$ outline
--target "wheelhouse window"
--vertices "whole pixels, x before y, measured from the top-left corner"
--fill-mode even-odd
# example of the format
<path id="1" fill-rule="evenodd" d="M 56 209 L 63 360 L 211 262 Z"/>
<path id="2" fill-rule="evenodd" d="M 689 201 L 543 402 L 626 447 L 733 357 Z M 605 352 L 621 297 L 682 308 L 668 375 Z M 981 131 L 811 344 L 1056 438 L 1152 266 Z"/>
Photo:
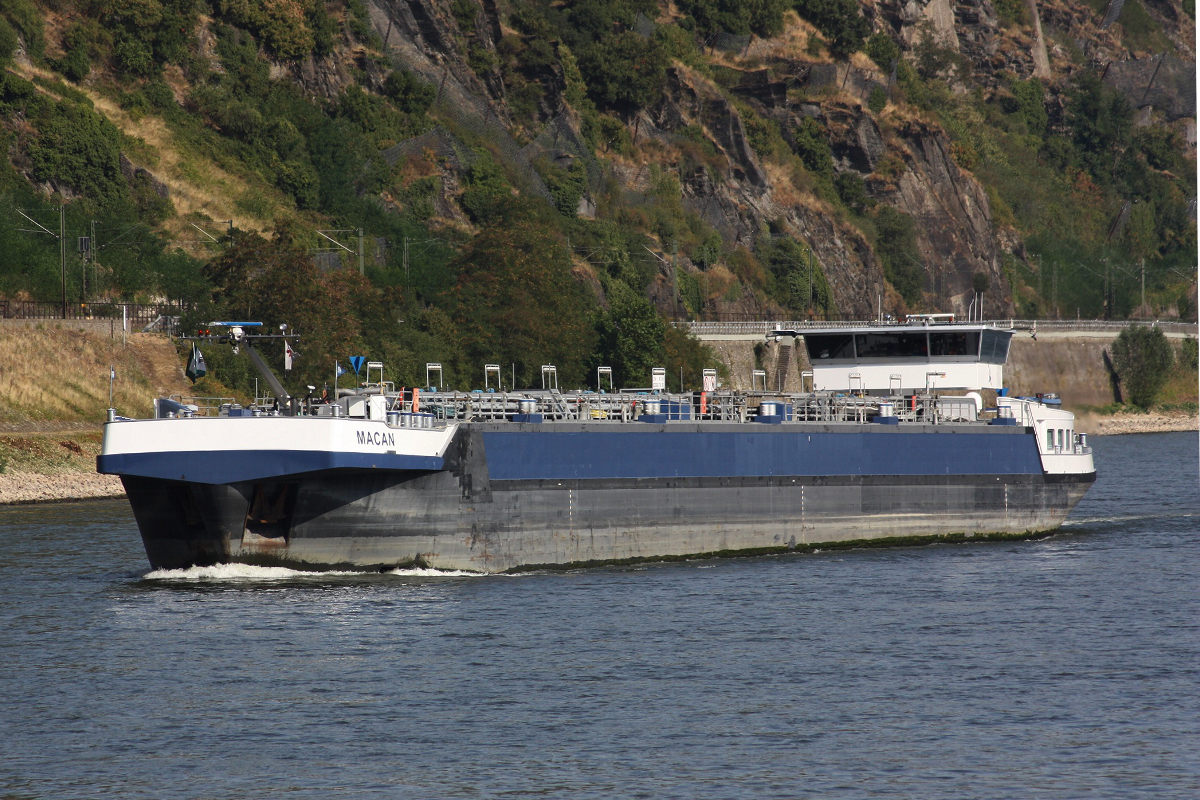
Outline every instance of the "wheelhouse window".
<path id="1" fill-rule="evenodd" d="M 973 358 L 977 357 L 979 350 L 979 331 L 952 331 L 936 332 L 930 331 L 929 336 L 930 356 L 964 356 Z"/>
<path id="2" fill-rule="evenodd" d="M 925 331 L 907 333 L 863 333 L 855 335 L 855 342 L 858 358 L 885 358 L 928 357 L 928 346 Z"/>
<path id="3" fill-rule="evenodd" d="M 1007 359 L 1011 333 L 992 330 L 985 330 L 983 333 L 980 354 L 980 361 L 984 363 L 1004 364 Z"/>
<path id="4" fill-rule="evenodd" d="M 840 359 L 851 360 L 855 358 L 854 345 L 854 337 L 850 334 L 813 334 L 804 336 L 811 363 L 815 363 L 822 360 L 835 360 Z"/>

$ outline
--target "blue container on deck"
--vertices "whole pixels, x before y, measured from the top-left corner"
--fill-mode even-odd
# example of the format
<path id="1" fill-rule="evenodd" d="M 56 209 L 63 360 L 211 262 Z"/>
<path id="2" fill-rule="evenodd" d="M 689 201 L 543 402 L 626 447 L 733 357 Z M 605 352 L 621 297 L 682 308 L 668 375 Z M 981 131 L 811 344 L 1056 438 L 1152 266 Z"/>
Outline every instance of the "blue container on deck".
<path id="1" fill-rule="evenodd" d="M 793 410 L 791 404 L 775 401 L 763 401 L 760 405 L 755 421 L 766 424 L 780 424 L 785 421 L 791 421 L 793 418 Z"/>

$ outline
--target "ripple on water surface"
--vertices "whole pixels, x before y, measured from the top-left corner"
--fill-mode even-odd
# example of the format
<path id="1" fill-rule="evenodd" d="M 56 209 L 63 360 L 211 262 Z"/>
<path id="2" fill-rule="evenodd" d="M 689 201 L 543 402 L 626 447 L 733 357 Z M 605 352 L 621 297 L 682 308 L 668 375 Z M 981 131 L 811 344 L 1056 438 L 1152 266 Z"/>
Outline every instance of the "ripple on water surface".
<path id="1" fill-rule="evenodd" d="M 294 797 L 797 797 L 1175 798 L 1200 796 L 1197 684 L 1200 680 L 1196 436 L 1176 434 L 1094 438 L 1100 478 L 1060 534 L 1043 540 L 835 552 L 499 576 L 420 570 L 389 573 L 321 572 L 241 566 L 149 572 L 130 513 L 123 501 L 0 510 L 0 795 L 18 797 L 225 798 Z"/>

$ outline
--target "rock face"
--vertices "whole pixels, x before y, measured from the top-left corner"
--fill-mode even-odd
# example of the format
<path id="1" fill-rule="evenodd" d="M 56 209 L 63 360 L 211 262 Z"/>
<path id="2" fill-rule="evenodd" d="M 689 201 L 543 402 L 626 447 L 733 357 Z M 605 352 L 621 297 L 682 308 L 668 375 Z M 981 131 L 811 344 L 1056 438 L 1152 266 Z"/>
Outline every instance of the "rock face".
<path id="1" fill-rule="evenodd" d="M 721 152 L 729 161 L 732 177 L 756 189 L 764 189 L 769 182 L 748 141 L 741 117 L 728 101 L 710 83 L 680 67 L 668 69 L 667 91 L 660 102 L 647 111 L 647 118 L 659 130 L 670 133 L 691 125 L 701 125 Z"/>
<path id="2" fill-rule="evenodd" d="M 897 127 L 897 140 L 906 168 L 895 181 L 872 176 L 868 182 L 874 196 L 911 215 L 916 223 L 917 244 L 928 271 L 929 285 L 925 288 L 936 298 L 939 309 L 964 314 L 973 296 L 971 284 L 974 273 L 981 272 L 988 276 L 991 290 L 988 294 L 986 313 L 1007 317 L 1013 312 L 1008 282 L 1000 268 L 999 252 L 993 231 L 989 201 L 982 185 L 955 163 L 950 151 L 950 141 L 942 130 L 917 121 L 908 121 Z"/>
<path id="3" fill-rule="evenodd" d="M 793 173 L 763 149 L 761 120 L 745 120 L 738 109 L 752 108 L 758 118 L 779 122 L 783 138 L 800 158 L 809 159 L 814 119 L 828 140 L 834 171 L 862 176 L 870 199 L 911 216 L 925 273 L 924 306 L 963 314 L 974 297 L 972 281 L 979 272 L 988 277 L 984 314 L 1000 317 L 1014 314 L 1010 287 L 1001 265 L 1002 251 L 1021 257 L 1025 249 L 1014 231 L 995 231 L 988 196 L 979 182 L 956 163 L 951 140 L 941 128 L 902 105 L 878 107 L 879 88 L 895 100 L 895 77 L 861 56 L 837 63 L 802 54 L 810 27 L 797 21 L 775 41 L 764 45 L 770 57 L 749 57 L 749 39 L 714 61 L 712 73 L 702 73 L 677 61 L 668 67 L 663 95 L 644 109 L 607 112 L 627 123 L 637 153 L 593 154 L 584 119 L 562 99 L 567 83 L 561 67 L 552 65 L 522 77 L 543 87 L 534 121 L 514 128 L 501 73 L 483 56 L 514 31 L 502 28 L 497 0 L 367 0 L 372 22 L 394 63 L 416 72 L 437 87 L 436 111 L 457 132 L 466 127 L 485 140 L 510 170 L 529 179 L 519 190 L 550 197 L 533 164 L 586 165 L 590 192 L 580 203 L 583 216 L 605 208 L 600 186 L 635 205 L 656 203 L 647 175 L 655 166 L 678 175 L 682 206 L 720 233 L 726 252 L 740 247 L 754 253 L 769 232 L 789 234 L 816 255 L 841 315 L 873 318 L 882 300 L 883 312 L 903 312 L 905 304 L 888 285 L 870 244 L 835 194 L 823 164 Z M 1047 55 L 1036 25 L 1002 25 L 994 0 L 862 0 L 861 9 L 875 31 L 889 33 L 906 51 L 919 46 L 927 36 L 958 52 L 969 66 L 956 90 L 1004 91 L 1009 79 L 1080 68 L 1057 43 Z M 1100 15 L 1079 0 L 1044 0 L 1032 7 L 1051 38 L 1075 37 L 1088 58 L 1106 63 L 1122 53 L 1119 37 L 1100 28 Z M 1172 118 L 1194 118 L 1194 66 L 1167 64 L 1150 105 Z M 719 312 L 773 314 L 780 310 L 762 291 L 738 291 L 732 271 L 722 266 L 712 269 L 705 284 L 719 287 L 708 298 Z M 457 172 L 445 131 L 426 141 L 394 147 L 388 158 L 406 157 L 413 149 L 441 154 L 448 177 Z M 344 66 L 311 64 L 306 82 L 318 95 L 339 92 Z M 1111 67 L 1111 85 L 1145 86 L 1144 73 L 1158 63 L 1130 61 Z M 665 312 L 676 308 L 673 274 L 665 269 L 652 283 L 650 295 Z M 654 36 L 655 23 L 639 16 L 635 33 Z M 699 275 L 700 269 L 681 256 L 681 269 Z M 753 286 L 755 276 L 742 274 L 742 285 Z M 372 81 L 371 64 L 358 67 Z"/>
<path id="4" fill-rule="evenodd" d="M 482 77 L 470 66 L 462 46 L 470 36 L 480 49 L 495 54 L 495 35 L 500 31 L 495 2 L 467 2 L 476 6 L 475 26 L 466 31 L 460 28 L 451 7 L 451 0 L 369 0 L 368 6 L 373 26 L 383 40 L 385 48 L 398 62 L 439 86 L 439 96 L 448 95 L 455 102 L 478 110 L 481 116 L 494 114 L 506 127 L 511 124 L 505 104 L 503 80 L 496 69 L 487 70 Z"/>
<path id="5" fill-rule="evenodd" d="M 841 103 L 826 105 L 823 115 L 830 138 L 831 148 L 835 166 L 840 171 L 854 171 L 864 175 L 874 172 L 885 154 L 886 146 L 878 126 L 872 117 L 861 108 Z"/>

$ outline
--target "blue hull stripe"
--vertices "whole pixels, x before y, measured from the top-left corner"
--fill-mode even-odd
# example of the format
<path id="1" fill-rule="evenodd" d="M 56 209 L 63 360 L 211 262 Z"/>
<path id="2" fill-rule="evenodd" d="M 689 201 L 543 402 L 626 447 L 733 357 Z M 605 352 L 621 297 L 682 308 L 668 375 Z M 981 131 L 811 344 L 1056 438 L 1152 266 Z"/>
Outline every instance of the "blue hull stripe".
<path id="1" fill-rule="evenodd" d="M 649 431 L 643 433 L 487 432 L 483 434 L 491 480 L 523 480 L 751 476 L 956 475 L 1043 474 L 1035 437 L 1031 435 L 998 435 L 991 433 L 819 433 L 691 432 Z"/>
<path id="2" fill-rule="evenodd" d="M 318 451 L 258 450 L 233 452 L 205 451 L 101 455 L 97 459 L 97 471 L 106 474 L 129 475 L 212 484 L 226 484 L 244 481 L 259 480 L 322 470 L 351 469 L 370 469 L 435 471 L 443 468 L 443 459 L 439 457 L 380 453 L 354 453 Z"/>

